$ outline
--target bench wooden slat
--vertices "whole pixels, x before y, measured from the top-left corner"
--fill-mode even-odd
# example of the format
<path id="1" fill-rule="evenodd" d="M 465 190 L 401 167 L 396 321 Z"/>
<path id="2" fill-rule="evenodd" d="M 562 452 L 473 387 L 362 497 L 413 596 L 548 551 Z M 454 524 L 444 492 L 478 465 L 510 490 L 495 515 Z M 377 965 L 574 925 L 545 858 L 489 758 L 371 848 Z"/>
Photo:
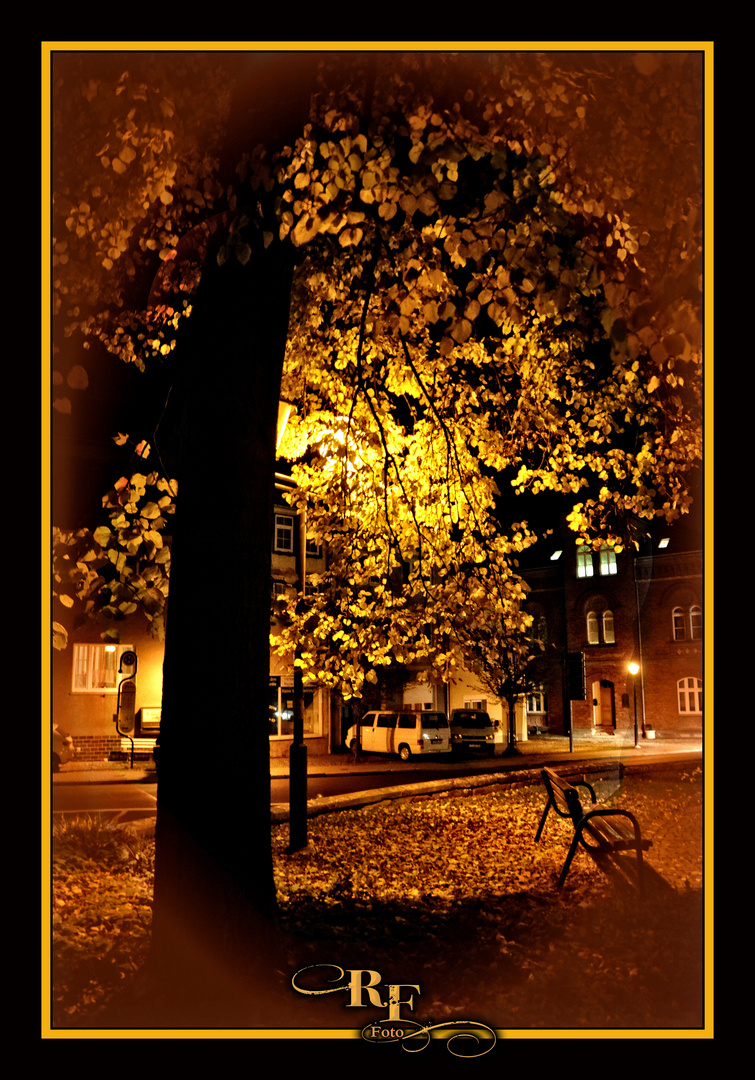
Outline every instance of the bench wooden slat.
<path id="1" fill-rule="evenodd" d="M 631 812 L 617 808 L 603 808 L 598 806 L 594 789 L 585 781 L 567 782 L 551 769 L 545 768 L 541 774 L 548 795 L 548 799 L 536 833 L 535 842 L 540 840 L 549 811 L 553 809 L 558 816 L 570 819 L 575 831 L 559 881 L 559 888 L 563 885 L 576 850 L 580 844 L 591 853 L 601 852 L 634 851 L 637 857 L 640 888 L 643 884 L 643 864 L 642 853 L 651 846 L 651 842 L 642 838 L 639 822 Z M 589 807 L 585 809 L 580 798 L 579 788 L 585 789 L 590 797 Z"/>

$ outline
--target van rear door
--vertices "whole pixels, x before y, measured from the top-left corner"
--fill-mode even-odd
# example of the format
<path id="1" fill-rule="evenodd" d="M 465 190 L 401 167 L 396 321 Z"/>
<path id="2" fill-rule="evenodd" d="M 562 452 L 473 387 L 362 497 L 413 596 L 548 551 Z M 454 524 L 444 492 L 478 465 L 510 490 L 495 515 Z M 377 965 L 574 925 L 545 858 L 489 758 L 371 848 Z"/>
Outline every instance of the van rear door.
<path id="1" fill-rule="evenodd" d="M 450 730 L 447 718 L 444 713 L 436 712 L 422 712 L 421 716 L 425 747 L 428 751 L 439 752 L 448 750 L 450 745 Z"/>

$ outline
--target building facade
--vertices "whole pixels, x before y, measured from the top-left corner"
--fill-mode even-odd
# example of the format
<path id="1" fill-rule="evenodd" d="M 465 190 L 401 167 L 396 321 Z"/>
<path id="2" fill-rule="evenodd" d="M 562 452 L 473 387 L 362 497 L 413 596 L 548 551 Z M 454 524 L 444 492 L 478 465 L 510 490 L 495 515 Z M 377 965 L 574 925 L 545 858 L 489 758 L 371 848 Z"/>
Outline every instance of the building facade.
<path id="1" fill-rule="evenodd" d="M 528 587 L 527 610 L 533 618 L 532 633 L 545 648 L 537 679 L 521 698 L 514 715 L 517 741 L 547 734 L 628 734 L 637 726 L 641 737 L 702 731 L 703 714 L 703 552 L 668 543 L 636 554 L 604 548 L 595 553 L 564 542 L 562 548 L 521 571 Z M 52 713 L 54 722 L 73 735 L 79 759 L 97 761 L 134 752 L 149 753 L 160 728 L 163 646 L 149 636 L 146 620 L 131 615 L 117 645 L 101 642 L 93 625 L 70 629 L 68 648 L 54 652 L 52 663 Z M 488 695 L 471 672 L 461 672 L 446 683 L 413 681 L 386 684 L 384 706 L 446 710 L 474 706 L 486 709 L 498 724 L 500 742 L 507 739 L 508 721 L 506 706 Z M 342 750 L 343 734 L 354 718 L 351 709 L 321 685 L 304 686 L 304 739 L 311 755 Z M 268 717 L 271 757 L 287 756 L 293 737 L 293 657 L 271 656 Z M 289 506 L 276 506 L 272 547 L 272 620 L 281 594 L 298 587 L 299 520 Z M 135 685 L 133 726 L 125 736 L 117 720 L 119 692 L 127 681 Z M 306 575 L 320 573 L 326 565 L 326 551 L 306 544 Z M 136 660 L 133 666 L 122 662 L 131 652 Z M 639 667 L 633 676 L 629 664 Z"/>
<path id="2" fill-rule="evenodd" d="M 596 553 L 576 546 L 566 546 L 544 566 L 523 572 L 529 588 L 527 608 L 539 629 L 535 635 L 546 642 L 547 679 L 527 697 L 527 724 L 530 732 L 613 734 L 635 730 L 635 716 L 641 737 L 702 731 L 703 629 L 703 551 L 676 549 L 670 537 L 662 537 L 639 554 L 624 550 L 618 554 L 606 546 Z"/>

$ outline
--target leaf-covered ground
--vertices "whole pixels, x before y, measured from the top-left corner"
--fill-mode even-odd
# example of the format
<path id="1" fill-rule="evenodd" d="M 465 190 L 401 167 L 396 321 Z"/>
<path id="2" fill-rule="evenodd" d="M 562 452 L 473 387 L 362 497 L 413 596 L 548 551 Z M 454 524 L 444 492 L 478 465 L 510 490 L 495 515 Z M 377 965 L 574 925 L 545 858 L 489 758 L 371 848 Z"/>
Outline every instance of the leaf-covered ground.
<path id="1" fill-rule="evenodd" d="M 383 983 L 419 984 L 411 1018 L 429 1023 L 464 1019 L 501 1029 L 696 1028 L 703 1026 L 703 793 L 699 773 L 662 779 L 630 777 L 614 795 L 621 806 L 635 811 L 653 845 L 647 856 L 649 879 L 645 899 L 638 899 L 631 856 L 601 868 L 585 853 L 577 854 L 563 891 L 556 887 L 571 835 L 569 826 L 550 815 L 541 843 L 532 842 L 545 800 L 541 788 L 529 787 L 383 803 L 361 810 L 326 814 L 310 819 L 307 849 L 288 855 L 288 826 L 273 828 L 276 877 L 290 974 L 307 965 L 333 964 L 345 969 L 368 968 L 381 973 Z M 152 844 L 123 830 L 105 830 L 88 852 L 70 827 L 54 837 L 52 968 L 53 1027 L 79 1026 L 140 968 L 149 946 Z M 385 1010 L 349 1009 L 341 992 L 310 997 L 291 992 L 291 1023 L 306 1028 L 358 1028 L 385 1015 Z"/>

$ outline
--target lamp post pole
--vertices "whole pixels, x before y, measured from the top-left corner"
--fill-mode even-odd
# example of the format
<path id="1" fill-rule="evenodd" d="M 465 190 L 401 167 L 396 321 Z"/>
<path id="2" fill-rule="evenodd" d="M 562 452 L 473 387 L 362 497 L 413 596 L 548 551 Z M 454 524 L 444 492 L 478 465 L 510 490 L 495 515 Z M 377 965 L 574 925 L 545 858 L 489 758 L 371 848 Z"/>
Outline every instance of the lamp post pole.
<path id="1" fill-rule="evenodd" d="M 289 800 L 290 816 L 290 828 L 289 851 L 295 851 L 307 846 L 307 749 L 304 737 L 304 693 L 302 667 L 296 661 L 300 650 L 297 645 L 294 669 L 294 693 L 293 740 L 290 750 Z M 306 511 L 301 511 L 298 517 L 297 572 L 300 599 L 304 599 L 306 584 Z"/>
<path id="2" fill-rule="evenodd" d="M 294 658 L 293 687 L 293 738 L 289 753 L 289 852 L 297 851 L 307 846 L 308 841 L 307 824 L 307 749 L 304 737 L 304 694 L 302 668 L 298 663 L 298 647 Z M 295 546 L 297 582 L 300 600 L 304 598 L 306 587 L 306 509 L 298 511 Z M 277 446 L 280 447 L 288 418 L 297 408 L 282 400 L 279 404 Z M 275 472 L 275 487 L 280 490 L 294 490 L 292 477 Z"/>
<path id="3" fill-rule="evenodd" d="M 628 666 L 629 670 L 632 675 L 633 687 L 634 713 L 634 744 L 637 749 L 640 745 L 639 740 L 637 706 L 637 691 L 636 687 L 637 679 L 637 675 L 639 671 L 639 665 L 632 661 Z"/>

